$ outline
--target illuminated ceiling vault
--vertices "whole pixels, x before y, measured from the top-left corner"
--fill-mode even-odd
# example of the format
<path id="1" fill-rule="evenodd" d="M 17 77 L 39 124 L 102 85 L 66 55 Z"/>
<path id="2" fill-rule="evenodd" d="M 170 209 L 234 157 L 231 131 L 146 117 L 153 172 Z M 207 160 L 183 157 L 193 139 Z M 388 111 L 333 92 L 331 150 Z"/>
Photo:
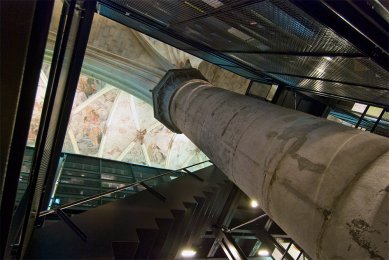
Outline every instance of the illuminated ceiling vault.
<path id="1" fill-rule="evenodd" d="M 206 156 L 188 139 L 183 135 L 178 135 L 171 132 L 154 118 L 150 92 L 169 69 L 188 67 L 198 68 L 211 83 L 218 87 L 223 87 L 244 95 L 250 80 L 227 71 L 168 45 L 133 30 L 125 26 L 96 14 L 94 19 L 82 68 L 82 75 L 79 80 L 69 125 L 67 131 L 63 148 L 64 152 L 86 155 L 170 169 L 176 169 L 207 160 Z M 37 97 L 28 141 L 28 145 L 33 146 L 35 142 L 49 72 L 48 65 L 51 61 L 58 23 L 61 11 L 57 1 L 51 25 L 48 43 L 46 47 L 45 62 L 42 69 Z"/>
<path id="2" fill-rule="evenodd" d="M 141 100 L 113 86 L 88 76 L 82 75 L 79 80 L 77 91 L 73 106 L 70 123 L 68 127 L 63 149 L 64 152 L 86 155 L 170 169 L 178 169 L 186 165 L 190 165 L 207 160 L 206 156 L 188 139 L 183 135 L 173 133 L 160 123 L 154 119 L 152 106 Z M 39 88 L 34 110 L 38 111 L 42 108 L 47 77 L 43 70 L 41 74 Z M 28 141 L 28 145 L 34 145 L 37 133 L 37 127 L 39 123 L 39 113 L 35 112 L 33 118 Z"/>

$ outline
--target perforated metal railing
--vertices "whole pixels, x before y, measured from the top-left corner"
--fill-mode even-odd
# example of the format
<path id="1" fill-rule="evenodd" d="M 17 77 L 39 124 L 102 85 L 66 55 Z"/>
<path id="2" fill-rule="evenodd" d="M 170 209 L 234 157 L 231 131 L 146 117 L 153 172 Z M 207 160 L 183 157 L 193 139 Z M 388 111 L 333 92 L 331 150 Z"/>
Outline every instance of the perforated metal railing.
<path id="1" fill-rule="evenodd" d="M 197 56 L 241 75 L 257 81 L 281 83 L 303 90 L 331 96 L 340 97 L 366 102 L 382 106 L 389 106 L 389 75 L 387 68 L 383 68 L 345 39 L 340 36 L 331 29 L 316 21 L 290 1 L 282 0 L 182 0 L 170 1 L 166 0 L 146 1 L 116 0 L 101 0 L 99 10 L 101 14 Z"/>

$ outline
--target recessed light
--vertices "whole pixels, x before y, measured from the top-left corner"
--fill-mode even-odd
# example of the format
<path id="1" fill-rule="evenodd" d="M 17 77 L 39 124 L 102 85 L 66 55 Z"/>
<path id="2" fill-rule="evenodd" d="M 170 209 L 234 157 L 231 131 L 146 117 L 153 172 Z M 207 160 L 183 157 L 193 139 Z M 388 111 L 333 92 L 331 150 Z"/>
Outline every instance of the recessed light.
<path id="1" fill-rule="evenodd" d="M 194 256 L 196 255 L 196 251 L 192 249 L 188 248 L 184 249 L 181 252 L 181 256 L 185 258 L 189 258 Z"/>
<path id="2" fill-rule="evenodd" d="M 252 200 L 250 203 L 251 207 L 254 208 L 258 207 L 258 202 L 256 200 Z"/>
<path id="3" fill-rule="evenodd" d="M 269 256 L 270 254 L 268 250 L 259 250 L 257 254 L 259 255 L 257 256 Z"/>

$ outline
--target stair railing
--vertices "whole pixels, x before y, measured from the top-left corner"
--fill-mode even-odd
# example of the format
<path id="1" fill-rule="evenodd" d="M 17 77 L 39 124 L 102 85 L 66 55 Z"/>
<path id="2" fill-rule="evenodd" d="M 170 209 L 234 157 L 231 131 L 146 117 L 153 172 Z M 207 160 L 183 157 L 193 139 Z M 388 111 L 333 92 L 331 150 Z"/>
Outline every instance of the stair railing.
<path id="1" fill-rule="evenodd" d="M 207 160 L 202 162 L 191 165 L 180 169 L 169 171 L 165 173 L 154 176 L 146 179 L 140 180 L 130 184 L 111 190 L 93 195 L 89 197 L 72 202 L 68 203 L 62 205 L 49 210 L 42 211 L 39 213 L 39 217 L 42 217 L 50 214 L 55 213 L 58 211 L 78 205 L 97 199 L 101 198 L 101 197 L 127 189 L 134 186 L 141 185 L 145 182 L 159 178 L 174 173 L 179 173 L 188 174 L 192 176 L 194 176 L 194 174 L 187 169 L 195 166 L 200 165 L 204 163 L 209 163 L 214 164 L 209 160 Z"/>

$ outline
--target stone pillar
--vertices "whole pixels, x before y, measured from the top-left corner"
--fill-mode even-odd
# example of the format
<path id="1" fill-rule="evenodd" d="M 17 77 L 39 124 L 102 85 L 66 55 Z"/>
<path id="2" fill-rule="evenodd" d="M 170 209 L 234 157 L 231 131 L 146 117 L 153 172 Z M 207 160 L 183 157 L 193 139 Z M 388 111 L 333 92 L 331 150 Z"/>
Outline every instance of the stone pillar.
<path id="1" fill-rule="evenodd" d="M 172 130 L 183 133 L 197 145 L 239 188 L 252 198 L 257 200 L 264 211 L 314 259 L 389 259 L 389 139 L 364 132 L 319 118 L 214 87 L 204 79 L 197 70 L 170 70 L 153 91 L 155 117 Z"/>

